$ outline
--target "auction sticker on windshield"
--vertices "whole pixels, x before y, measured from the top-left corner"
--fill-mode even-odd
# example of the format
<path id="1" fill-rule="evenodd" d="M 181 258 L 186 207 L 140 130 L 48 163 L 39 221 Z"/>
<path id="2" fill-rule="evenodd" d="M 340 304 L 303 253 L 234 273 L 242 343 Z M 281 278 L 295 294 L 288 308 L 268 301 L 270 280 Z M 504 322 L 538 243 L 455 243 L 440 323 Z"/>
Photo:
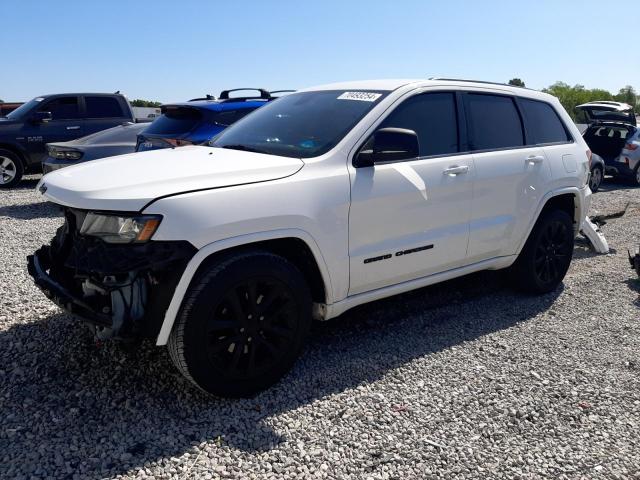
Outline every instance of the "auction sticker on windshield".
<path id="1" fill-rule="evenodd" d="M 362 101 L 369 102 L 373 102 L 377 100 L 382 95 L 381 93 L 363 92 L 359 92 L 345 92 L 340 95 L 337 99 L 352 100 Z"/>

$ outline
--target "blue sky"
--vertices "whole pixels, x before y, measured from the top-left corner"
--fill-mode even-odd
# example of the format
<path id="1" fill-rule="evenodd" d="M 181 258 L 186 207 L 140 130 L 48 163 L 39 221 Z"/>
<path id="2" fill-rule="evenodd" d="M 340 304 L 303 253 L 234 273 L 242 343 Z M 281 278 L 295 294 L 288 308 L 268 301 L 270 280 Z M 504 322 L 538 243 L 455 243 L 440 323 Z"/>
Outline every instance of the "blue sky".
<path id="1" fill-rule="evenodd" d="M 630 35 L 618 41 L 597 41 L 597 35 L 628 35 L 634 25 L 623 25 L 630 17 L 617 7 L 590 0 L 378 1 L 209 1 L 120 0 L 94 1 L 0 0 L 0 62 L 0 99 L 23 101 L 40 94 L 76 91 L 121 91 L 130 97 L 173 102 L 240 86 L 257 86 L 272 89 L 297 88 L 335 81 L 376 78 L 423 78 L 431 76 L 461 77 L 505 82 L 516 75 L 533 88 L 544 88 L 557 80 L 616 91 L 628 83 L 640 91 L 640 64 L 637 54 L 624 46 L 637 44 Z"/>

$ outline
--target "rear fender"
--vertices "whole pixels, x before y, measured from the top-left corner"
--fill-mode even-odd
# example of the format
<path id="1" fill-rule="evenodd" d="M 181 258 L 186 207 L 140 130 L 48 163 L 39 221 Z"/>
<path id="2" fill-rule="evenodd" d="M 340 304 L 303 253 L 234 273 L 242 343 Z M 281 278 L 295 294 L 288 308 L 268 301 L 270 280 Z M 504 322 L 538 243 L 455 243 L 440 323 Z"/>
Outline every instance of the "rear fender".
<path id="1" fill-rule="evenodd" d="M 588 187 L 581 189 L 574 187 L 566 187 L 549 192 L 542 198 L 537 207 L 535 214 L 530 221 L 527 229 L 527 233 L 520 242 L 516 253 L 519 254 L 527 241 L 542 211 L 550 199 L 561 195 L 568 194 L 574 195 L 574 204 L 575 206 L 573 218 L 574 226 L 574 235 L 578 234 L 582 222 L 588 211 L 591 193 Z"/>

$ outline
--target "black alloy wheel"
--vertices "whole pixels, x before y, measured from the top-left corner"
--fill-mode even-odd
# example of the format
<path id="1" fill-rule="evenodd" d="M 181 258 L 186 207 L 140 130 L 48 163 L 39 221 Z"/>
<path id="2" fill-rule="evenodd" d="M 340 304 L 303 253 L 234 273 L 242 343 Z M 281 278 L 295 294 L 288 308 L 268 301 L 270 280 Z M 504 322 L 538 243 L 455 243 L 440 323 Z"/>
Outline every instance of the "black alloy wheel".
<path id="1" fill-rule="evenodd" d="M 542 283 L 547 283 L 556 281 L 559 276 L 564 274 L 563 270 L 571 253 L 573 248 L 572 233 L 568 231 L 567 226 L 564 222 L 556 220 L 546 224 L 536 248 L 535 257 L 535 272 Z"/>
<path id="2" fill-rule="evenodd" d="M 573 253 L 574 236 L 573 227 L 573 221 L 567 212 L 560 210 L 548 210 L 542 212 L 519 255 L 516 261 L 510 268 L 511 277 L 516 287 L 524 291 L 532 293 L 547 293 L 555 290 L 562 281 L 570 265 Z"/>
<path id="3" fill-rule="evenodd" d="M 251 278 L 230 288 L 214 308 L 214 313 L 207 329 L 207 347 L 211 363 L 218 369 L 225 372 L 227 376 L 240 379 L 255 377 L 267 371 L 280 361 L 286 353 L 288 343 L 295 337 L 297 314 L 292 291 L 278 279 L 265 276 Z"/>
<path id="4" fill-rule="evenodd" d="M 302 350 L 311 325 L 311 294 L 305 278 L 298 268 L 288 260 L 270 252 L 257 250 L 237 253 L 218 259 L 195 278 L 185 296 L 182 307 L 170 336 L 168 346 L 173 363 L 184 376 L 204 391 L 222 397 L 250 397 L 274 384 L 292 367 Z"/>

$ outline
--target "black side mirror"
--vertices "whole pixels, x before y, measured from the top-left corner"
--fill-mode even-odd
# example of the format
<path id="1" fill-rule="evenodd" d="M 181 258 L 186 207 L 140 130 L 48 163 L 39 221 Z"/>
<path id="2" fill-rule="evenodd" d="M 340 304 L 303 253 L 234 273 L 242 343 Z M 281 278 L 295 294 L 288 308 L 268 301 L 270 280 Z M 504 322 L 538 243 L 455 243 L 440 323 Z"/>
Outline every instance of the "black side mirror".
<path id="1" fill-rule="evenodd" d="M 34 123 L 44 123 L 48 122 L 52 120 L 52 116 L 51 112 L 45 111 L 46 112 L 40 111 L 36 112 L 32 115 L 31 120 Z"/>
<path id="2" fill-rule="evenodd" d="M 416 132 L 412 130 L 399 128 L 385 128 L 377 130 L 358 153 L 353 161 L 356 168 L 373 166 L 376 163 L 390 162 L 411 159 L 419 156 L 419 142 Z"/>

